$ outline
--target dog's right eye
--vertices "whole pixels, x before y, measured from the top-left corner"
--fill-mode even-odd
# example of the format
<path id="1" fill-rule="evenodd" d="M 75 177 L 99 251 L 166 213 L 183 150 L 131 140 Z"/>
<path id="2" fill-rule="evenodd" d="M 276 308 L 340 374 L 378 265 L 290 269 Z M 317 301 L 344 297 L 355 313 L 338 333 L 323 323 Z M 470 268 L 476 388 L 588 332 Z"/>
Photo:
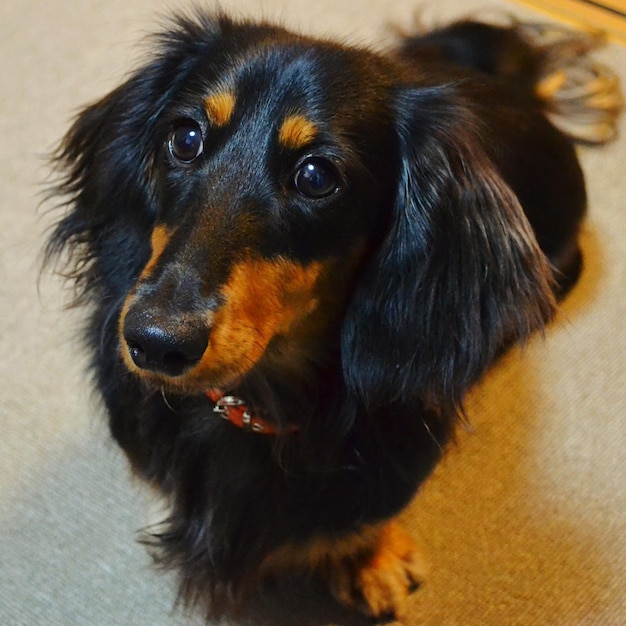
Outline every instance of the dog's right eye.
<path id="1" fill-rule="evenodd" d="M 192 122 L 186 122 L 174 128 L 171 133 L 168 142 L 168 149 L 173 158 L 183 163 L 187 164 L 192 162 L 202 154 L 204 146 L 200 127 Z"/>

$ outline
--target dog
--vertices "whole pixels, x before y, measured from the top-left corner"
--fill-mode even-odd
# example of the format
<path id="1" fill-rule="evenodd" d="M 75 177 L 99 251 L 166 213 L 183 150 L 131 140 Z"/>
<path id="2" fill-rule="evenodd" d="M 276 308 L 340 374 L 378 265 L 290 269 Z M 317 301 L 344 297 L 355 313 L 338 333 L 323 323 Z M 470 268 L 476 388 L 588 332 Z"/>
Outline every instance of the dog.
<path id="1" fill-rule="evenodd" d="M 127 455 L 133 470 L 168 501 L 168 518 L 148 535 L 157 562 L 178 572 L 181 599 L 214 615 L 266 577 L 296 570 L 322 576 L 339 601 L 374 618 L 401 615 L 407 597 L 425 576 L 420 552 L 396 520 L 443 454 L 462 413 L 464 395 L 503 351 L 545 325 L 580 275 L 582 259 L 577 237 L 586 209 L 585 185 L 573 142 L 602 143 L 611 139 L 622 102 L 612 73 L 589 59 L 598 38 L 537 24 L 492 25 L 467 19 L 429 32 L 404 35 L 386 53 L 310 38 L 278 26 L 199 12 L 174 17 L 154 41 L 156 52 L 116 90 L 80 113 L 53 158 L 61 176 L 54 189 L 64 207 L 48 242 L 47 259 L 62 256 L 78 302 L 89 308 L 85 335 L 95 383 L 107 409 L 111 434 Z"/>

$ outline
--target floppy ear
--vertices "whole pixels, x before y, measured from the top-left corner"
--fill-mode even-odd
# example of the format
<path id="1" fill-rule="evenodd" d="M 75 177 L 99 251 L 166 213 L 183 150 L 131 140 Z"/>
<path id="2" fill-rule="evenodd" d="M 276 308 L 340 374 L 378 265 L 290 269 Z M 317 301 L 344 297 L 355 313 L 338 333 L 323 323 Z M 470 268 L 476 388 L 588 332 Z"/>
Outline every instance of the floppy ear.
<path id="1" fill-rule="evenodd" d="M 154 139 L 154 124 L 161 103 L 155 99 L 157 79 L 145 70 L 99 101 L 82 111 L 65 137 L 55 157 L 55 165 L 64 177 L 52 193 L 63 196 L 68 211 L 56 225 L 48 244 L 46 258 L 57 257 L 61 251 L 66 251 L 67 276 L 75 281 L 80 297 L 101 287 L 122 281 L 118 259 L 123 258 L 130 260 L 125 269 L 131 275 L 136 272 L 142 258 L 150 252 L 143 249 L 149 237 L 141 236 L 149 227 L 155 215 L 155 188 L 150 174 L 157 149 Z"/>
<path id="2" fill-rule="evenodd" d="M 149 63 L 140 68 L 122 85 L 98 102 L 84 109 L 78 116 L 54 156 L 54 164 L 63 177 L 49 195 L 63 196 L 67 214 L 55 225 L 46 250 L 47 261 L 65 251 L 68 268 L 67 276 L 75 281 L 79 289 L 79 298 L 92 291 L 115 285 L 123 285 L 135 275 L 148 254 L 145 232 L 150 228 L 156 211 L 156 185 L 152 174 L 163 137 L 160 115 L 192 71 L 215 52 L 221 44 L 223 30 L 232 26 L 226 18 L 211 18 L 198 14 L 197 19 L 177 18 L 170 28 L 156 38 L 157 52 Z M 120 266 L 119 259 L 125 259 L 124 267 Z M 210 76 L 210 66 L 204 72 Z"/>
<path id="3" fill-rule="evenodd" d="M 400 151 L 397 190 L 388 232 L 361 274 L 347 312 L 342 339 L 343 362 L 348 388 L 370 408 L 393 402 L 422 402 L 426 407 L 441 410 L 457 410 L 466 391 L 504 347 L 542 326 L 552 313 L 554 305 L 550 269 L 517 198 L 488 155 L 483 138 L 489 132 L 456 93 L 456 86 L 421 90 L 407 90 L 399 97 L 396 128 Z"/>

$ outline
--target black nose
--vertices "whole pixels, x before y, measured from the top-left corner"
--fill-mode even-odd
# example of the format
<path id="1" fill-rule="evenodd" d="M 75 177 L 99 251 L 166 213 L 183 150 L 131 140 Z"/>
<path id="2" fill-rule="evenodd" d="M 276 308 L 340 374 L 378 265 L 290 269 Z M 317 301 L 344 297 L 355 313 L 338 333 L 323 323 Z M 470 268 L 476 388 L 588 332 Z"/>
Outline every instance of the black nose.
<path id="1" fill-rule="evenodd" d="M 186 316 L 181 318 L 164 318 L 143 312 L 134 313 L 130 311 L 124 320 L 123 333 L 130 356 L 137 367 L 172 377 L 179 376 L 199 362 L 207 348 L 209 337 L 209 329 L 203 320 Z"/>

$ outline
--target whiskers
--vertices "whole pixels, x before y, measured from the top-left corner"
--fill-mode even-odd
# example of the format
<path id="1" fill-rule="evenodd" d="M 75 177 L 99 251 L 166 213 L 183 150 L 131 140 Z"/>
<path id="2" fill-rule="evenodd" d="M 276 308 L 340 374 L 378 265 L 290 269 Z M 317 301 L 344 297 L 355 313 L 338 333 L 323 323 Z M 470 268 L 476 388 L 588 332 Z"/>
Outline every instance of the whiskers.
<path id="1" fill-rule="evenodd" d="M 177 412 L 174 408 L 170 403 L 167 398 L 164 385 L 161 385 L 160 390 L 162 398 L 164 403 L 172 413 L 176 413 Z"/>

